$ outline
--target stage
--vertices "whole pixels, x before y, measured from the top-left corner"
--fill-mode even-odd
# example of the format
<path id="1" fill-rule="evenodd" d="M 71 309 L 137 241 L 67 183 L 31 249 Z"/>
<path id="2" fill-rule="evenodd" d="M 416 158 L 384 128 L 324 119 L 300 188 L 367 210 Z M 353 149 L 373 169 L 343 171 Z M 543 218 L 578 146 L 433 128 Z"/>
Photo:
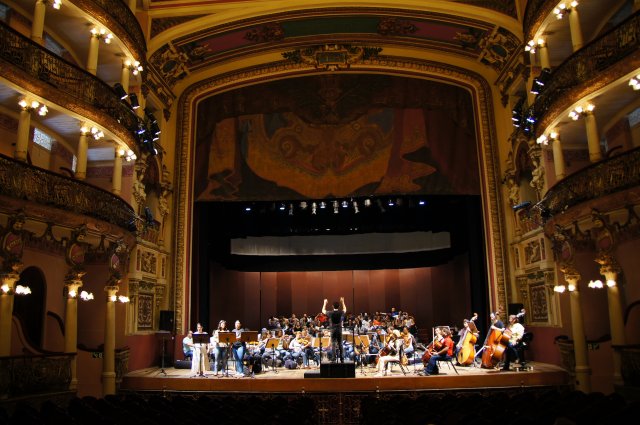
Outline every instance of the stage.
<path id="1" fill-rule="evenodd" d="M 572 383 L 569 373 L 558 366 L 535 362 L 527 362 L 527 370 L 512 370 L 508 372 L 498 370 L 456 366 L 457 373 L 449 364 L 443 363 L 440 368 L 440 374 L 429 376 L 418 375 L 423 365 L 405 366 L 406 376 L 396 364 L 387 376 L 378 377 L 374 367 L 356 367 L 355 378 L 319 378 L 319 368 L 303 369 L 295 369 L 277 368 L 276 371 L 268 369 L 252 377 L 235 378 L 232 370 L 228 377 L 220 373 L 216 376 L 211 372 L 206 372 L 205 377 L 193 377 L 189 369 L 164 368 L 166 375 L 158 368 L 149 368 L 130 372 L 124 376 L 120 387 L 121 391 L 143 393 L 147 392 L 226 393 L 300 393 L 304 394 L 315 393 L 385 392 L 406 391 L 433 392 L 487 390 L 506 390 L 512 388 L 569 388 Z M 312 378 L 305 378 L 305 374 L 309 375 L 315 372 L 316 376 Z"/>

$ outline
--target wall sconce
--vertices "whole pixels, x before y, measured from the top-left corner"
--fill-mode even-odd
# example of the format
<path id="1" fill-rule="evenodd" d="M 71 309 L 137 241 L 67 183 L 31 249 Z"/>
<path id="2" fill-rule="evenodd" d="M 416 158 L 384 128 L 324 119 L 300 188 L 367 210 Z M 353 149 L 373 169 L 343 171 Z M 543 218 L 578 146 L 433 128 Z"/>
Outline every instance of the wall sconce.
<path id="1" fill-rule="evenodd" d="M 48 109 L 46 105 L 42 104 L 35 100 L 29 100 L 26 98 L 22 98 L 18 103 L 21 108 L 25 111 L 29 112 L 37 110 L 38 115 L 42 116 L 46 116 L 48 112 Z"/>
<path id="2" fill-rule="evenodd" d="M 129 303 L 130 301 L 129 297 L 121 295 L 119 296 L 118 297 L 118 301 L 122 303 Z"/>
<path id="3" fill-rule="evenodd" d="M 86 301 L 93 300 L 94 298 L 94 294 L 83 290 L 80 294 L 80 298 L 81 300 Z"/>
<path id="4" fill-rule="evenodd" d="M 137 75 L 144 70 L 143 69 L 143 68 L 139 61 L 135 60 L 134 62 L 128 59 L 124 62 L 124 66 L 130 70 L 132 70 L 131 71 L 133 75 Z"/>
<path id="5" fill-rule="evenodd" d="M 99 39 L 102 39 L 106 44 L 110 44 L 112 39 L 113 39 L 113 34 L 109 32 L 104 28 L 99 29 L 95 27 L 93 27 L 90 31 L 92 35 L 93 36 Z"/>
<path id="6" fill-rule="evenodd" d="M 82 134 L 86 135 L 90 133 L 93 137 L 95 140 L 99 140 L 104 137 L 104 132 L 96 127 L 92 126 L 93 127 L 88 127 L 82 126 L 81 129 Z"/>
<path id="7" fill-rule="evenodd" d="M 562 19 L 566 13 L 568 13 L 573 9 L 579 5 L 578 1 L 574 0 L 567 7 L 567 4 L 563 2 L 558 5 L 553 11 L 556 16 L 557 19 Z"/>
<path id="8" fill-rule="evenodd" d="M 588 283 L 588 287 L 594 289 L 600 289 L 604 287 L 603 282 L 600 280 L 592 280 Z"/>
<path id="9" fill-rule="evenodd" d="M 31 294 L 31 289 L 27 286 L 20 285 L 20 284 L 16 285 L 15 290 L 14 288 L 13 292 L 8 284 L 3 284 L 0 288 L 3 294 L 14 295 L 27 295 Z"/>
<path id="10" fill-rule="evenodd" d="M 562 285 L 558 285 L 554 286 L 553 290 L 556 292 L 560 293 L 564 293 L 566 291 L 573 292 L 577 289 L 575 285 L 573 284 L 566 284 L 568 285 L 560 284 Z"/>
<path id="11" fill-rule="evenodd" d="M 540 145 L 544 145 L 547 146 L 549 142 L 549 138 L 544 134 L 543 134 L 536 139 L 536 143 Z"/>
<path id="12" fill-rule="evenodd" d="M 640 90 L 640 74 L 639 74 L 634 77 L 630 79 L 629 84 L 633 89 L 634 90 Z"/>
<path id="13" fill-rule="evenodd" d="M 52 6 L 54 9 L 58 10 L 60 9 L 62 4 L 62 0 L 53 0 Z"/>
<path id="14" fill-rule="evenodd" d="M 125 150 L 124 148 L 120 148 L 118 149 L 117 150 L 117 155 L 121 158 L 126 159 L 124 160 L 128 162 L 133 161 L 137 159 L 137 157 L 133 151 L 129 149 Z"/>
<path id="15" fill-rule="evenodd" d="M 541 38 L 540 37 L 537 41 L 533 40 L 529 40 L 527 44 L 524 49 L 528 52 L 532 54 L 536 53 L 536 48 L 540 46 L 540 48 L 545 46 L 545 40 Z"/>
<path id="16" fill-rule="evenodd" d="M 582 106 L 578 106 L 573 109 L 569 114 L 569 117 L 574 121 L 592 112 L 595 108 L 594 104 L 588 103 L 586 105 Z"/>

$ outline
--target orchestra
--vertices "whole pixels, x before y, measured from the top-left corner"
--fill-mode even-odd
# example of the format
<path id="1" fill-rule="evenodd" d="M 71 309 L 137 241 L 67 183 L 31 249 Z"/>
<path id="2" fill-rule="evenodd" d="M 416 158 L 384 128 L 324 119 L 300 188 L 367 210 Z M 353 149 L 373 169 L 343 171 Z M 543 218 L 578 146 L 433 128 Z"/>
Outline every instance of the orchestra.
<path id="1" fill-rule="evenodd" d="M 342 309 L 343 299 L 334 310 L 341 314 L 342 322 L 332 322 L 331 311 L 324 306 L 324 312 L 315 315 L 303 314 L 299 317 L 293 314 L 289 317 L 269 317 L 267 326 L 247 339 L 242 335 L 252 333 L 243 327 L 239 319 L 232 330 L 227 329 L 225 320 L 219 320 L 217 328 L 213 330 L 208 344 L 194 345 L 190 338 L 185 338 L 187 348 L 193 349 L 195 359 L 193 372 L 197 376 L 204 376 L 204 371 L 210 368 L 215 376 L 224 371 L 223 376 L 229 376 L 228 364 L 233 377 L 243 377 L 276 369 L 286 364 L 288 367 L 304 369 L 318 368 L 323 362 L 338 362 L 341 358 L 346 362 L 353 362 L 362 367 L 377 367 L 377 376 L 387 376 L 388 365 L 394 362 L 406 365 L 410 362 L 422 366 L 419 373 L 425 376 L 438 374 L 439 361 L 454 361 L 457 366 L 475 367 L 481 352 L 484 366 L 486 356 L 490 368 L 501 366 L 502 370 L 509 370 L 511 362 L 518 359 L 517 345 L 524 335 L 524 326 L 520 323 L 525 311 L 509 317 L 509 323 L 506 327 L 500 319 L 498 312 L 490 314 L 491 326 L 481 350 L 476 352 L 476 343 L 480 333 L 474 322 L 478 317 L 476 313 L 472 319 L 464 319 L 463 326 L 460 330 L 454 326 L 434 326 L 431 330 L 431 341 L 421 341 L 418 337 L 416 321 L 409 313 L 393 309 L 388 313 L 384 312 L 348 314 Z M 199 323 L 197 334 L 204 331 Z M 503 348 L 499 346 L 497 339 L 503 341 Z"/>

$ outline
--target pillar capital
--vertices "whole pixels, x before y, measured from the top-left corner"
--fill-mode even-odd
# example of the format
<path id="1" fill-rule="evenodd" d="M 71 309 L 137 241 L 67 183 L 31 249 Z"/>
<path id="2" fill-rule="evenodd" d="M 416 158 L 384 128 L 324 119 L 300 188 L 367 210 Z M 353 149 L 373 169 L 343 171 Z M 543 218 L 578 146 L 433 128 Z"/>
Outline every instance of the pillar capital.
<path id="1" fill-rule="evenodd" d="M 112 286 L 105 286 L 104 291 L 106 292 L 107 296 L 107 301 L 110 302 L 115 302 L 117 299 L 117 294 L 120 288 L 116 285 Z"/>

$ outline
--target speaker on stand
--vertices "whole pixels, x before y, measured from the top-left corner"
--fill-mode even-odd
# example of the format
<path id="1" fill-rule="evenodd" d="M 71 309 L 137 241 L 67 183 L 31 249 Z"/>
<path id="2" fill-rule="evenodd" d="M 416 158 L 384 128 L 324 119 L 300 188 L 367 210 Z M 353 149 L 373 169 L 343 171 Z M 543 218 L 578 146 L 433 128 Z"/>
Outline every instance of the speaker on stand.
<path id="1" fill-rule="evenodd" d="M 174 312 L 164 310 L 160 311 L 159 324 L 159 330 L 156 334 L 162 339 L 161 344 L 161 358 L 160 365 L 161 369 L 160 373 L 166 376 L 165 365 L 172 365 L 172 360 L 171 351 L 168 351 L 166 346 L 168 337 L 173 341 Z"/>

